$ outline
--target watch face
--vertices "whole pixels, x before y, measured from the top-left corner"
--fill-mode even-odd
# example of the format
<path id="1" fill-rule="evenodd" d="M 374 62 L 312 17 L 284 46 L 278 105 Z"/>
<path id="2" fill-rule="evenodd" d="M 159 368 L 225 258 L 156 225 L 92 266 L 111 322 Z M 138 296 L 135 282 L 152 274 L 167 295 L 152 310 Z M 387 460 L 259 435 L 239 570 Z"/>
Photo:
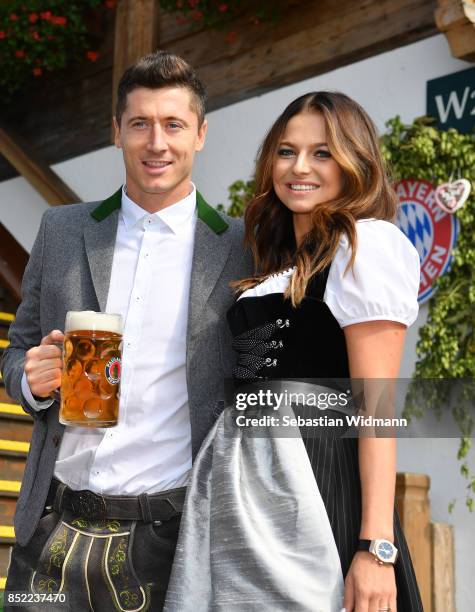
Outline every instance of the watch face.
<path id="1" fill-rule="evenodd" d="M 392 558 L 394 551 L 394 547 L 390 542 L 386 541 L 382 541 L 378 543 L 376 552 L 378 557 L 383 561 L 388 561 Z"/>

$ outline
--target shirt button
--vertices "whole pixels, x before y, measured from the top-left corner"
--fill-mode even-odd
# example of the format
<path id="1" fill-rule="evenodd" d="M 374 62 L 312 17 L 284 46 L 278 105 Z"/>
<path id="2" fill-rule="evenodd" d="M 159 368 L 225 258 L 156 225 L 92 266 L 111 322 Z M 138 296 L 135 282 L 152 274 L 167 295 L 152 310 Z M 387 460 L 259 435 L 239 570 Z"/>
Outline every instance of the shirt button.
<path id="1" fill-rule="evenodd" d="M 135 299 L 136 302 L 139 302 L 140 301 L 140 297 L 138 296 L 136 296 Z"/>

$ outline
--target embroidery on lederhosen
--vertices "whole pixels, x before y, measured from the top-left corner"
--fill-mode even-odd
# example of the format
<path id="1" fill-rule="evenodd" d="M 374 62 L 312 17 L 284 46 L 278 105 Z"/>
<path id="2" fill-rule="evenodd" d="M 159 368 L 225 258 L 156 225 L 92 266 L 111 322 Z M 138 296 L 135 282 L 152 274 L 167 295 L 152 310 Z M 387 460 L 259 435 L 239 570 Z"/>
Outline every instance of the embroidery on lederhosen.
<path id="1" fill-rule="evenodd" d="M 77 539 L 77 535 L 66 527 L 62 522 L 59 522 L 47 541 L 42 551 L 38 565 L 39 570 L 34 571 L 31 582 L 31 590 L 35 593 L 57 594 L 62 592 L 64 584 L 64 577 L 63 568 L 67 563 L 68 558 L 73 550 Z"/>
<path id="2" fill-rule="evenodd" d="M 101 601 L 101 610 L 111 609 L 123 612 L 144 612 L 150 608 L 150 591 L 147 585 L 144 589 L 140 584 L 133 567 L 128 549 L 132 544 L 135 525 L 133 521 L 104 520 L 95 521 L 74 517 L 69 513 L 65 512 L 60 522 L 48 539 L 42 551 L 37 567 L 31 578 L 31 592 L 36 593 L 74 593 L 73 598 L 77 607 L 94 608 L 92 599 Z M 110 603 L 110 608 L 103 607 L 108 599 Z"/>
<path id="3" fill-rule="evenodd" d="M 144 610 L 149 598 L 148 588 L 146 593 L 139 583 L 129 559 L 128 549 L 130 541 L 130 534 L 126 536 L 121 536 L 109 539 L 104 550 L 104 561 L 103 566 L 105 568 L 110 588 L 117 604 L 120 610 L 131 612 L 138 610 Z"/>

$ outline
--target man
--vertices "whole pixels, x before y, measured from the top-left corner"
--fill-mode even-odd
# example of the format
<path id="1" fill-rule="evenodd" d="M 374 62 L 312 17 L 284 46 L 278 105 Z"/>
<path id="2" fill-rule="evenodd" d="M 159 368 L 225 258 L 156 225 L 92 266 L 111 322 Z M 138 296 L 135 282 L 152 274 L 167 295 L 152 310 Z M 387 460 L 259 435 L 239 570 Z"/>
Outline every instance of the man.
<path id="1" fill-rule="evenodd" d="M 34 417 L 35 425 L 15 518 L 16 538 L 6 586 L 5 605 L 11 592 L 47 593 L 66 598 L 66 610 L 160 610 L 163 604 L 175 548 L 184 494 L 192 462 L 219 409 L 224 377 L 229 375 L 234 361 L 224 315 L 233 300 L 228 281 L 250 274 L 250 266 L 242 251 L 242 226 L 237 220 L 222 217 L 204 201 L 191 182 L 194 155 L 204 147 L 207 125 L 204 115 L 205 90 L 193 71 L 183 59 L 163 51 L 146 56 L 125 72 L 119 85 L 115 125 L 115 145 L 123 150 L 126 175 L 125 186 L 105 201 L 54 208 L 45 213 L 23 280 L 23 299 L 10 330 L 10 345 L 4 357 L 3 373 L 8 392 Z M 66 312 L 70 310 L 91 310 L 122 314 L 124 321 L 123 363 L 119 425 L 108 430 L 65 427 L 58 422 L 58 404 L 48 397 L 61 381 L 60 348 Z"/>

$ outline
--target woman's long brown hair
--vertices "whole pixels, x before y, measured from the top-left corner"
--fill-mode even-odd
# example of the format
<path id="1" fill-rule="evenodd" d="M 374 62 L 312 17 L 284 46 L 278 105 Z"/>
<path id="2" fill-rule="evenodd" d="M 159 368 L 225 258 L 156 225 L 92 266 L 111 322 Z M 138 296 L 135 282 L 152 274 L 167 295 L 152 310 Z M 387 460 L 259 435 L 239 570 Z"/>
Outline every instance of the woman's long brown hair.
<path id="1" fill-rule="evenodd" d="M 234 282 L 233 286 L 242 291 L 254 286 L 270 274 L 279 272 L 291 266 L 297 266 L 285 294 L 295 306 L 299 305 L 305 295 L 307 286 L 311 278 L 330 265 L 338 248 L 340 237 L 345 233 L 352 251 L 347 270 L 353 266 L 357 247 L 356 221 L 365 218 L 392 220 L 396 214 L 397 200 L 388 178 L 384 162 L 380 151 L 376 129 L 372 121 L 360 105 L 342 93 L 321 91 L 305 94 L 292 102 L 278 118 L 267 134 L 259 150 L 255 170 L 255 192 L 245 211 L 245 242 L 252 252 L 257 273 L 254 277 Z M 320 112 L 325 122 L 328 148 L 333 158 L 341 168 L 344 176 L 342 192 L 337 199 L 320 204 L 311 213 L 312 228 L 298 246 L 295 241 L 292 212 L 278 199 L 273 187 L 273 169 L 280 142 L 289 120 L 302 112 Z"/>

